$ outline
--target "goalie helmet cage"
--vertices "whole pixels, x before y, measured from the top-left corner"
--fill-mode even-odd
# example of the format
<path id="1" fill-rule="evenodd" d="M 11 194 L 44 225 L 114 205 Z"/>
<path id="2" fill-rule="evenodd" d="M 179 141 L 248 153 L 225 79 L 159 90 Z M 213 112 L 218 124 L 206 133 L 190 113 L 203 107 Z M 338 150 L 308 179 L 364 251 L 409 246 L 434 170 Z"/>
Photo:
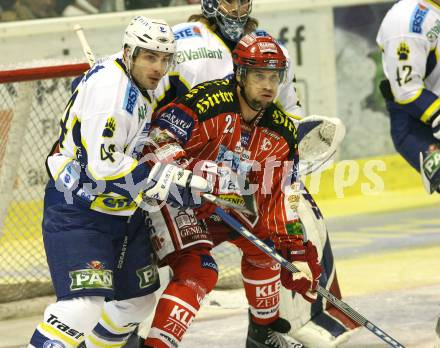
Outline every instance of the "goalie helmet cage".
<path id="1" fill-rule="evenodd" d="M 70 86 L 73 78 L 90 68 L 86 63 L 69 64 L 9 70 L 0 70 L 0 250 L 0 303 L 52 294 L 53 290 L 46 261 L 41 233 L 44 187 L 48 179 L 44 163 L 47 155 L 58 136 L 60 119 L 71 93 Z M 224 243 L 213 251 L 214 256 L 219 265 L 220 273 L 218 288 L 236 288 L 242 286 L 240 271 L 240 256 L 238 249 L 228 243 Z"/>

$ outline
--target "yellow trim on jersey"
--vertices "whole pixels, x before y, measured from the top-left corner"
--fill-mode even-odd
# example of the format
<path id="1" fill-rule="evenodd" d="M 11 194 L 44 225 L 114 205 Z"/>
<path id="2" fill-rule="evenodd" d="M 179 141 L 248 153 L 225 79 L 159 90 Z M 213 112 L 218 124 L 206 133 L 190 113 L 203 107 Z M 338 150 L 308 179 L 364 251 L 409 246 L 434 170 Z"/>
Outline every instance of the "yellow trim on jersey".
<path id="1" fill-rule="evenodd" d="M 412 97 L 402 101 L 396 100 L 396 101 L 398 104 L 403 105 L 408 104 L 414 101 L 419 98 L 423 90 L 423 88 L 422 88 L 417 91 L 417 93 Z"/>
<path id="2" fill-rule="evenodd" d="M 91 335 L 89 335 L 88 338 L 93 345 L 98 347 L 105 348 L 118 348 L 123 346 L 127 341 L 123 341 L 119 343 L 107 343 L 99 341 L 94 337 Z"/>
<path id="3" fill-rule="evenodd" d="M 79 341 L 74 339 L 67 335 L 57 330 L 52 326 L 48 324 L 43 322 L 38 325 L 37 329 L 40 328 L 46 332 L 50 334 L 60 338 L 63 341 L 68 343 L 69 345 L 76 346 L 79 344 Z"/>
<path id="4" fill-rule="evenodd" d="M 113 331 L 124 334 L 124 333 L 128 333 L 132 331 L 131 329 L 126 327 L 122 328 L 118 326 L 114 323 L 113 322 L 108 315 L 104 309 L 101 314 L 101 318 L 105 323 L 108 327 L 110 327 Z"/>
<path id="5" fill-rule="evenodd" d="M 120 178 L 124 177 L 134 170 L 138 164 L 138 161 L 134 159 L 133 158 L 133 162 L 129 169 L 117 174 L 103 177 L 99 177 L 91 168 L 89 164 L 88 167 L 88 168 L 93 177 L 93 179 L 98 180 L 103 180 L 107 181 L 120 179 Z"/>
<path id="6" fill-rule="evenodd" d="M 278 100 L 275 100 L 274 103 L 281 111 L 291 118 L 296 119 L 294 120 L 299 120 L 303 119 L 303 117 L 286 112 Z"/>
<path id="7" fill-rule="evenodd" d="M 55 174 L 54 176 L 53 174 L 53 179 L 56 181 L 61 173 L 66 167 L 69 163 L 73 161 L 73 159 L 69 158 L 67 158 L 59 168 Z"/>
<path id="8" fill-rule="evenodd" d="M 425 0 L 425 1 L 434 7 L 437 7 L 435 8 L 440 9 L 440 5 L 439 5 L 433 1 L 431 0 Z"/>
<path id="9" fill-rule="evenodd" d="M 425 123 L 427 123 L 430 119 L 434 113 L 440 109 L 440 98 L 439 98 L 433 102 L 425 111 L 421 117 L 421 121 Z"/>
<path id="10" fill-rule="evenodd" d="M 127 74 L 123 67 L 119 64 L 117 60 L 116 59 L 112 62 L 116 65 L 116 67 L 120 69 L 124 74 L 125 75 Z"/>
<path id="11" fill-rule="evenodd" d="M 172 83 L 168 84 L 164 91 L 161 95 L 154 99 L 154 103 L 152 104 L 153 110 L 155 110 L 159 102 L 162 101 L 166 94 L 170 89 L 171 88 L 171 84 Z M 191 88 L 190 84 L 186 81 L 180 73 L 176 72 L 170 72 L 166 75 L 171 76 L 178 76 L 179 80 L 184 84 L 187 89 L 188 90 L 192 89 Z"/>

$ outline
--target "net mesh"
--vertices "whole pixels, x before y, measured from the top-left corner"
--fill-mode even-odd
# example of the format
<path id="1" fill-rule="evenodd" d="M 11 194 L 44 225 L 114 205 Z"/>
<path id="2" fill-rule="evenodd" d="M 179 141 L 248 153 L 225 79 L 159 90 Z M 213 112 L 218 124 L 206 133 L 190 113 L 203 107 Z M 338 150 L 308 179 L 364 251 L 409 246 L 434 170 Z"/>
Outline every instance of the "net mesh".
<path id="1" fill-rule="evenodd" d="M 44 187 L 48 179 L 44 163 L 47 155 L 58 136 L 59 120 L 62 115 L 65 105 L 70 96 L 71 77 L 48 78 L 34 81 L 28 77 L 26 82 L 14 82 L 2 83 L 0 71 L 0 192 L 2 199 L 0 203 L 0 303 L 52 294 L 53 290 L 43 245 L 41 230 Z M 220 269 L 219 288 L 235 288 L 241 286 L 241 279 L 239 266 L 241 257 L 238 249 L 228 243 L 215 248 L 213 252 Z"/>

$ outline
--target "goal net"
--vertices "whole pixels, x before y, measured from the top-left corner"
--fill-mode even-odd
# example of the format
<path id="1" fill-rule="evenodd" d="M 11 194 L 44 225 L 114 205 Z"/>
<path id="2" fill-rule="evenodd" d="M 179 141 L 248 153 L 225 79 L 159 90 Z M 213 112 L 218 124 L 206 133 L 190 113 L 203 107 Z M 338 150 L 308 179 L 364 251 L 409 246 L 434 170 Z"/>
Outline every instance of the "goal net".
<path id="1" fill-rule="evenodd" d="M 88 69 L 88 65 L 84 63 L 25 68 L 10 70 L 0 70 L 0 252 L 0 303 L 52 294 L 53 290 L 44 252 L 41 230 L 44 187 L 48 179 L 45 167 L 45 159 L 58 136 L 60 118 L 71 93 L 70 86 L 73 78 Z M 212 251 L 220 267 L 220 277 L 218 288 L 232 288 L 241 286 L 240 266 L 240 255 L 237 249 L 231 245 L 225 243 Z"/>

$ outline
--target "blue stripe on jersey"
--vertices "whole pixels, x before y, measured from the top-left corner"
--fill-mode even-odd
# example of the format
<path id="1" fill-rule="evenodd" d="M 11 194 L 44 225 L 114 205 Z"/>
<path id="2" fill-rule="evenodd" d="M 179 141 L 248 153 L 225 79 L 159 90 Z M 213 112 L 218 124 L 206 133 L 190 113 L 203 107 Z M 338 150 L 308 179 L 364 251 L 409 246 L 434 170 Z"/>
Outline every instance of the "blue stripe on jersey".
<path id="1" fill-rule="evenodd" d="M 438 99 L 438 96 L 426 89 L 423 89 L 422 92 L 418 98 L 412 102 L 404 105 L 400 104 L 399 105 L 403 110 L 407 112 L 413 117 L 417 119 L 420 119 L 428 107 Z"/>
<path id="2" fill-rule="evenodd" d="M 158 110 L 172 101 L 177 97 L 179 97 L 187 93 L 189 89 L 187 87 L 180 79 L 180 76 L 174 75 L 170 75 L 169 78 L 170 86 L 166 90 L 164 95 L 162 96 L 158 102 L 156 110 Z"/>
<path id="3" fill-rule="evenodd" d="M 418 33 L 422 33 L 422 26 L 428 12 L 429 12 L 429 8 L 420 4 L 417 4 L 411 16 L 409 31 L 411 32 Z"/>
<path id="4" fill-rule="evenodd" d="M 104 340 L 106 340 L 112 342 L 118 342 L 125 341 L 130 336 L 131 332 L 120 334 L 116 334 L 108 330 L 99 323 L 98 323 L 93 330 L 93 333 L 98 337 Z"/>
<path id="5" fill-rule="evenodd" d="M 430 51 L 427 59 L 425 72 L 425 76 L 424 78 L 428 77 L 432 71 L 433 71 L 437 64 L 437 59 L 435 49 L 434 49 Z"/>

